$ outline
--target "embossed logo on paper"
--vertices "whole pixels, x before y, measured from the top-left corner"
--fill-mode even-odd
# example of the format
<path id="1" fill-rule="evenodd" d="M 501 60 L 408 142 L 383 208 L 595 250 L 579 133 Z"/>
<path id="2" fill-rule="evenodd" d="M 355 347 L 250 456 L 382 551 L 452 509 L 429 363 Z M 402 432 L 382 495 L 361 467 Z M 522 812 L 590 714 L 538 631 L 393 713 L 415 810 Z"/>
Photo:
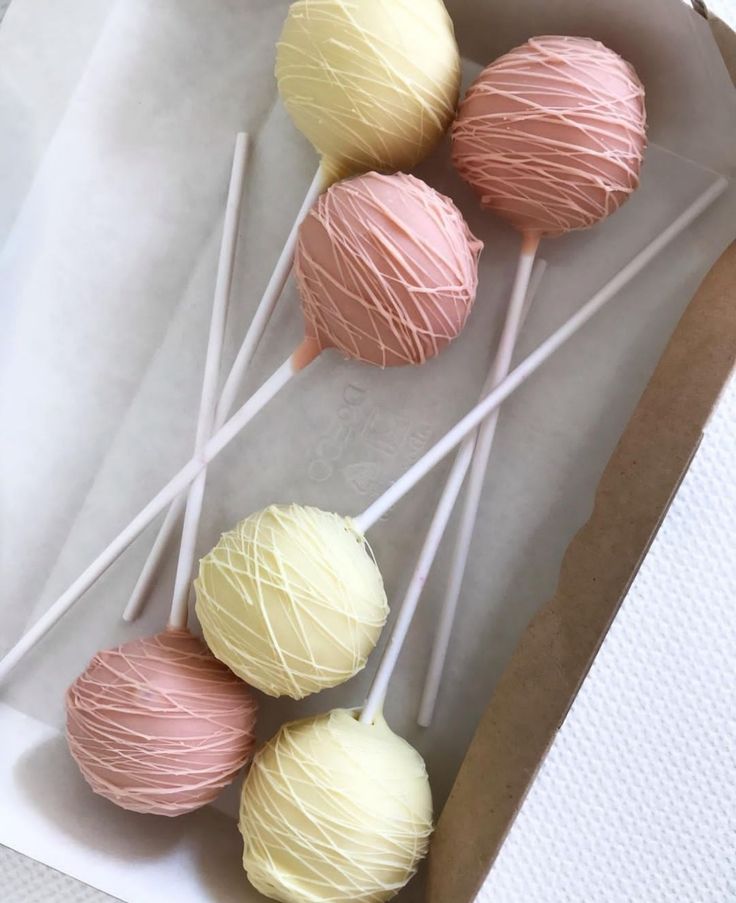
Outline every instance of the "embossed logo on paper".
<path id="1" fill-rule="evenodd" d="M 358 495 L 371 497 L 381 492 L 385 487 L 386 461 L 399 462 L 401 471 L 417 460 L 427 447 L 432 436 L 432 428 L 429 422 L 413 424 L 406 412 L 389 410 L 370 400 L 367 390 L 354 383 L 349 383 L 344 388 L 340 405 L 329 428 L 317 441 L 310 455 L 307 474 L 313 482 L 323 483 L 339 474 Z M 397 469 L 394 463 L 390 469 Z"/>

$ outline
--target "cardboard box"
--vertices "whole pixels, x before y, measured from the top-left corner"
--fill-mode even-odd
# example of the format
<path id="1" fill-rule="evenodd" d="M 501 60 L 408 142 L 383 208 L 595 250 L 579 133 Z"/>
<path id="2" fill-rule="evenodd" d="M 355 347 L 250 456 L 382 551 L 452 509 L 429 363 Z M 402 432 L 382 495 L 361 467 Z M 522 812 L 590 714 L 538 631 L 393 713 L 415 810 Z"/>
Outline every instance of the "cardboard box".
<path id="1" fill-rule="evenodd" d="M 569 545 L 563 561 L 556 593 L 529 625 L 511 659 L 482 718 L 439 821 L 431 849 L 427 900 L 431 903 L 470 903 L 476 896 L 577 693 L 659 527 L 701 441 L 706 424 L 736 363 L 736 242 L 728 248 L 705 278 L 681 319 L 601 479 L 592 516 Z M 708 20 L 730 74 L 736 84 L 736 35 L 700 3 L 695 6 Z"/>

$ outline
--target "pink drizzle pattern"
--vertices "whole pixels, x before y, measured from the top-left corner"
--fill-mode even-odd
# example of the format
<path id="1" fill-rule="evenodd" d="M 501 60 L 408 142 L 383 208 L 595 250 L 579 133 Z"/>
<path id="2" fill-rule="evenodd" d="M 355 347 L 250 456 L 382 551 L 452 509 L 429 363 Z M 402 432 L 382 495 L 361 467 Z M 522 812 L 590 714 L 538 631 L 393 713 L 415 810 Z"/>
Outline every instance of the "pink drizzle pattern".
<path id="1" fill-rule="evenodd" d="M 519 231 L 551 236 L 592 225 L 616 210 L 637 187 L 646 140 L 645 92 L 632 66 L 602 44 L 589 38 L 547 36 L 534 38 L 490 64 L 468 90 L 453 128 L 453 160 L 460 174 L 479 193 L 483 205 L 510 221 Z"/>
<path id="2" fill-rule="evenodd" d="M 212 801 L 252 756 L 257 705 L 252 691 L 208 652 L 204 644 L 186 630 L 170 630 L 98 653 L 66 693 L 67 735 L 70 750 L 92 790 L 122 807 L 137 812 L 173 816 L 194 810 Z"/>
<path id="3" fill-rule="evenodd" d="M 461 332 L 471 309 L 477 286 L 477 264 L 482 245 L 471 233 L 454 203 L 415 177 L 399 173 L 391 176 L 370 173 L 334 185 L 317 200 L 301 227 L 294 261 L 308 338 L 315 340 L 320 350 L 332 346 L 348 356 L 380 367 L 422 363 L 439 352 Z"/>

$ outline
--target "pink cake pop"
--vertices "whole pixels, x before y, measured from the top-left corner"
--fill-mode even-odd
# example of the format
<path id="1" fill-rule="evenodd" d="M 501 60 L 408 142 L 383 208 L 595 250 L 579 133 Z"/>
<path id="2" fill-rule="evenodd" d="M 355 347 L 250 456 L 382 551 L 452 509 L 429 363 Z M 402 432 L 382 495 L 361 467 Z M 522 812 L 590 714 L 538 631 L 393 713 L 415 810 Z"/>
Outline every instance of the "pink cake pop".
<path id="1" fill-rule="evenodd" d="M 320 350 L 334 346 L 346 356 L 384 367 L 408 364 L 420 364 L 437 354 L 461 332 L 471 308 L 477 284 L 477 258 L 482 246 L 471 234 L 454 204 L 418 179 L 406 174 L 387 176 L 371 173 L 331 188 L 317 201 L 300 227 L 295 264 L 307 335 Z"/>
<path id="2" fill-rule="evenodd" d="M 455 203 L 417 178 L 404 174 L 382 175 L 372 172 L 335 184 L 319 197 L 300 226 L 295 255 L 295 268 L 305 322 L 305 339 L 240 409 L 240 428 L 252 419 L 290 380 L 326 350 L 334 348 L 346 356 L 380 367 L 423 363 L 450 343 L 461 332 L 474 302 L 477 285 L 477 262 L 483 244 L 472 235 Z"/>
<path id="3" fill-rule="evenodd" d="M 185 630 L 172 629 L 98 653 L 66 693 L 67 735 L 70 750 L 91 789 L 122 807 L 137 812 L 173 816 L 191 811 L 212 801 L 250 759 L 254 748 L 257 705 L 251 690 L 210 654 L 203 642 Z"/>
<path id="4" fill-rule="evenodd" d="M 552 236 L 592 225 L 616 210 L 636 190 L 647 135 L 643 88 L 632 66 L 598 41 L 581 37 L 547 36 L 533 38 L 488 65 L 473 83 L 462 101 L 452 132 L 453 161 L 460 174 L 480 196 L 482 204 L 510 222 L 522 233 Z"/>

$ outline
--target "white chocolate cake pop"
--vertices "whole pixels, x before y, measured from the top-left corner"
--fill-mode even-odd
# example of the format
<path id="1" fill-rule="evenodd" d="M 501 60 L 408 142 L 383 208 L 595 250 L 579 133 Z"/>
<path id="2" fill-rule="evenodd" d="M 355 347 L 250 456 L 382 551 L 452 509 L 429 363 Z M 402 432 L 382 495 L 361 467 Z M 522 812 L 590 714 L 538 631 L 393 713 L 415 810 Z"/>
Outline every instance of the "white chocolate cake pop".
<path id="1" fill-rule="evenodd" d="M 373 724 L 360 724 L 352 711 L 338 710 L 285 725 L 256 756 L 242 789 L 240 827 L 244 842 L 243 864 L 250 881 L 260 892 L 281 903 L 381 903 L 394 897 L 413 875 L 427 850 L 432 827 L 432 798 L 425 765 L 417 750 L 391 731 L 380 715 Z"/>
<path id="2" fill-rule="evenodd" d="M 460 60 L 450 18 L 441 0 L 298 0 L 291 5 L 277 48 L 276 79 L 283 102 L 297 127 L 322 156 L 322 167 L 329 182 L 370 169 L 390 171 L 411 169 L 432 150 L 453 119 L 460 85 Z"/>
<path id="3" fill-rule="evenodd" d="M 314 508 L 290 505 L 269 507 L 247 518 L 223 536 L 201 563 L 196 585 L 196 611 L 207 643 L 214 655 L 244 680 L 271 696 L 287 695 L 296 699 L 342 683 L 363 668 L 387 618 L 388 607 L 382 579 L 367 542 L 349 519 Z"/>

